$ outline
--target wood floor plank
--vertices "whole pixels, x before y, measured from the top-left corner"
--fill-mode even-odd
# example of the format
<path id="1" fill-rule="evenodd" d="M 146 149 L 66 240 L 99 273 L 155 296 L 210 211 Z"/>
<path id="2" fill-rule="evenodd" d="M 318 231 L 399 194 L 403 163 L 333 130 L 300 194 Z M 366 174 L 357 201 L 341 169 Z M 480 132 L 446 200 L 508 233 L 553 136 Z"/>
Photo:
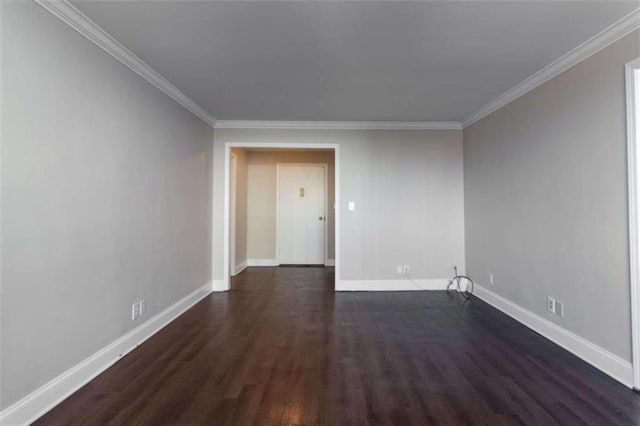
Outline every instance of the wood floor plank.
<path id="1" fill-rule="evenodd" d="M 466 303 L 458 294 L 435 291 L 416 292 L 340 293 L 333 292 L 334 268 L 249 268 L 233 279 L 231 292 L 213 293 L 38 420 L 37 425 L 91 424 L 200 425 L 466 425 L 640 425 L 640 396 L 477 298 Z"/>

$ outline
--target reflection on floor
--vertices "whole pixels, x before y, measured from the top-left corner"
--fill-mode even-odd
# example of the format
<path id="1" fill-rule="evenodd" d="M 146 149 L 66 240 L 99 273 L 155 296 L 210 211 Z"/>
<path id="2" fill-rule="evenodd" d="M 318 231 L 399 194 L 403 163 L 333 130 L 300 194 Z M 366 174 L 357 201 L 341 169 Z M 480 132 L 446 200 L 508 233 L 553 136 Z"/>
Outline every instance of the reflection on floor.
<path id="1" fill-rule="evenodd" d="M 212 294 L 39 420 L 38 424 L 208 424 L 212 425 L 293 424 L 395 424 L 399 425 L 454 424 L 610 425 L 640 423 L 640 396 L 476 298 L 465 304 L 459 295 L 436 292 L 333 293 L 334 268 L 261 268 L 249 268 L 233 280 L 232 292 Z"/>

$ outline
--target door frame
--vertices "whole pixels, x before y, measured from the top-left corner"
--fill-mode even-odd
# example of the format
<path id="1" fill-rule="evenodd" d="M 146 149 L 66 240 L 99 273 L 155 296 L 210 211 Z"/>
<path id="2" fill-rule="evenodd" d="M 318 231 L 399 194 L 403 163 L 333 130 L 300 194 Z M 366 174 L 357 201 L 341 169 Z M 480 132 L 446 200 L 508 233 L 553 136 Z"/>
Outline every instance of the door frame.
<path id="1" fill-rule="evenodd" d="M 335 274 L 334 289 L 339 288 L 341 264 L 340 261 L 340 144 L 336 143 L 321 143 L 255 142 L 225 142 L 224 165 L 224 210 L 223 223 L 224 227 L 223 238 L 223 265 L 229 265 L 230 216 L 230 156 L 232 148 L 240 148 L 293 149 L 310 149 L 333 150 L 335 167 L 334 176 L 334 220 L 335 236 L 334 240 L 335 266 Z M 222 291 L 230 290 L 231 276 L 230 278 L 229 268 L 225 267 L 224 270 Z M 325 243 L 325 247 L 329 246 Z"/>
<path id="2" fill-rule="evenodd" d="M 328 163 L 276 163 L 276 244 L 276 261 L 281 265 L 279 247 L 280 231 L 279 227 L 280 205 L 280 201 L 279 197 L 280 193 L 280 175 L 282 167 L 322 167 L 324 176 L 324 192 L 323 209 L 325 217 L 323 227 L 324 240 L 323 247 L 323 265 L 326 265 L 328 261 L 328 222 L 327 218 L 329 217 L 328 212 Z"/>
<path id="3" fill-rule="evenodd" d="M 638 128 L 640 117 L 640 57 L 625 65 L 627 120 L 627 142 L 629 231 L 630 278 L 631 298 L 632 361 L 633 371 L 633 385 L 634 389 L 640 389 L 640 179 L 640 174 L 638 168 L 640 164 L 640 128 Z"/>
<path id="4" fill-rule="evenodd" d="M 232 152 L 230 154 L 230 166 L 229 170 L 230 176 L 230 227 L 229 252 L 230 252 L 228 266 L 230 275 L 235 277 L 236 263 L 236 255 L 237 219 L 236 221 L 237 213 L 237 155 Z"/>

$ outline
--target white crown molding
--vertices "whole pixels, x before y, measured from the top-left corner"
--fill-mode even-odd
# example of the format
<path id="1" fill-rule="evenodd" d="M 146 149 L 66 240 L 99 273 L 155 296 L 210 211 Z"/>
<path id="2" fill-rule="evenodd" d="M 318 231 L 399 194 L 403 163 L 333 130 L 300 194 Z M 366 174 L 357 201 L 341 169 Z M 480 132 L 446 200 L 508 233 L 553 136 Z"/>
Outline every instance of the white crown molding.
<path id="1" fill-rule="evenodd" d="M 450 121 L 436 122 L 410 121 L 406 122 L 396 121 L 262 121 L 240 120 L 217 120 L 214 128 L 227 129 L 268 129 L 275 130 L 279 129 L 286 130 L 297 129 L 320 130 L 458 130 L 462 129 L 461 124 L 457 122 Z"/>
<path id="2" fill-rule="evenodd" d="M 216 121 L 209 113 L 134 54 L 80 11 L 67 0 L 33 0 L 38 4 L 74 29 L 122 63 L 162 91 L 195 115 L 213 127 Z"/>
<path id="3" fill-rule="evenodd" d="M 640 27 L 640 7 L 617 22 L 552 63 L 537 72 L 525 80 L 474 112 L 461 122 L 449 121 L 438 122 L 420 121 L 403 122 L 399 121 L 260 121 L 242 120 L 216 120 L 209 113 L 125 47 L 80 11 L 67 0 L 34 0 L 45 9 L 77 31 L 180 104 L 195 115 L 213 127 L 224 129 L 289 129 L 344 130 L 459 130 L 476 122 L 544 83 Z"/>
<path id="4" fill-rule="evenodd" d="M 640 7 L 604 30 L 537 72 L 493 100 L 472 113 L 461 122 L 463 129 L 487 116 L 572 67 L 640 27 Z"/>

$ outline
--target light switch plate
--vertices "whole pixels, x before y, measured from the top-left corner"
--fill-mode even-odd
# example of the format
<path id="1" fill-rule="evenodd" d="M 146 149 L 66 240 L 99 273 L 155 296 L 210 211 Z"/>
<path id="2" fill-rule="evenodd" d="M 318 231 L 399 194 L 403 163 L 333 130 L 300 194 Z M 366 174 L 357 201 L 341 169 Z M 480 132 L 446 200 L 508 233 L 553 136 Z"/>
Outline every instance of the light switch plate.
<path id="1" fill-rule="evenodd" d="M 355 209 L 355 202 L 351 201 L 348 204 L 348 210 L 350 211 L 354 211 Z"/>

